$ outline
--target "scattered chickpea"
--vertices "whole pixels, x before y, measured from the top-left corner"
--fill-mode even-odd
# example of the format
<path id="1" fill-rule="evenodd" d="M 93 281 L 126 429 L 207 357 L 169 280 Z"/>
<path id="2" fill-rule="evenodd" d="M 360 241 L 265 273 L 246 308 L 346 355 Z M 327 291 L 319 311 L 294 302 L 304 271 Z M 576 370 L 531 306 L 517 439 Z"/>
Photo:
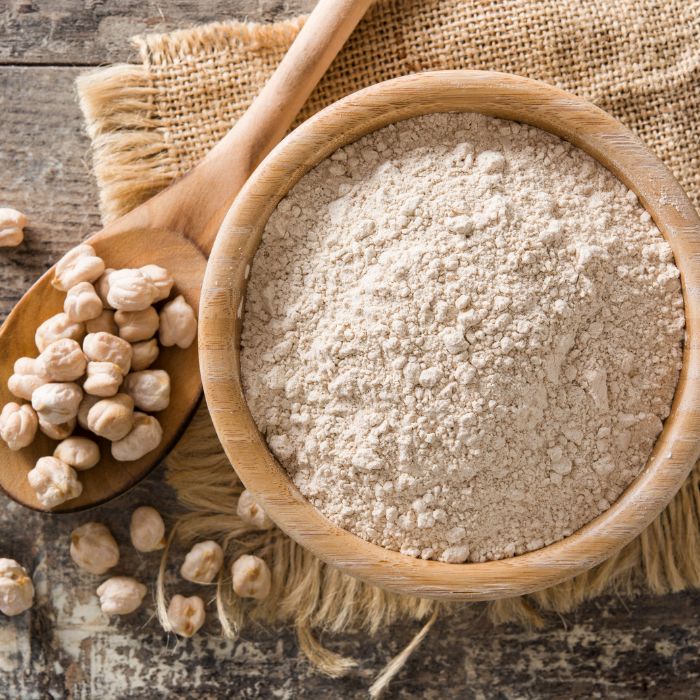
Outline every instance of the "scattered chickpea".
<path id="1" fill-rule="evenodd" d="M 78 322 L 85 322 L 97 318 L 103 311 L 102 301 L 96 292 L 94 287 L 90 282 L 84 281 L 77 284 L 69 289 L 64 301 L 64 311 L 70 320 Z"/>
<path id="2" fill-rule="evenodd" d="M 95 283 L 95 289 L 103 304 L 103 308 L 108 309 L 110 305 L 109 304 L 107 298 L 109 290 L 109 276 L 116 271 L 112 268 L 106 268 L 101 276 Z"/>
<path id="3" fill-rule="evenodd" d="M 77 416 L 77 411 L 83 395 L 81 388 L 76 383 L 47 383 L 36 389 L 32 395 L 32 406 L 39 416 L 44 422 L 54 424 L 62 424 Z"/>
<path id="4" fill-rule="evenodd" d="M 85 327 L 84 323 L 71 321 L 66 314 L 62 312 L 51 317 L 39 325 L 35 334 L 35 343 L 40 353 L 51 343 L 62 338 L 71 338 L 77 342 L 81 342 L 85 336 Z"/>
<path id="5" fill-rule="evenodd" d="M 114 319 L 114 312 L 108 309 L 103 309 L 99 316 L 96 317 L 85 322 L 85 326 L 88 334 L 104 332 L 114 335 L 118 335 L 118 327 Z"/>
<path id="6" fill-rule="evenodd" d="M 196 543 L 187 554 L 180 570 L 181 576 L 186 580 L 200 584 L 209 584 L 214 580 L 223 565 L 224 555 L 222 548 L 218 543 L 212 540 Z"/>
<path id="7" fill-rule="evenodd" d="M 74 432 L 76 425 L 76 418 L 72 418 L 64 423 L 56 424 L 47 423 L 41 416 L 38 416 L 39 426 L 39 430 L 45 435 L 54 440 L 63 440 L 69 437 Z"/>
<path id="8" fill-rule="evenodd" d="M 153 299 L 154 303 L 166 299 L 170 295 L 174 282 L 173 278 L 165 268 L 154 264 L 149 264 L 140 268 L 140 272 L 153 283 L 157 291 L 157 296 Z"/>
<path id="9" fill-rule="evenodd" d="M 83 281 L 92 282 L 96 280 L 103 274 L 105 267 L 103 260 L 97 256 L 93 247 L 88 244 L 82 244 L 67 252 L 56 265 L 53 286 L 61 291 L 66 291 Z"/>
<path id="10" fill-rule="evenodd" d="M 119 441 L 129 434 L 134 424 L 133 400 L 127 394 L 119 393 L 114 396 L 96 402 L 89 410 L 87 419 L 88 429 L 97 435 L 113 441 Z"/>
<path id="11" fill-rule="evenodd" d="M 133 578 L 124 576 L 116 576 L 106 580 L 97 588 L 96 592 L 100 600 L 100 606 L 103 612 L 108 615 L 127 615 L 139 608 L 147 591 L 146 586 Z"/>
<path id="12" fill-rule="evenodd" d="M 83 350 L 85 354 L 90 361 L 102 362 L 111 362 L 119 366 L 125 375 L 130 369 L 132 352 L 130 343 L 114 335 L 102 332 L 88 334 L 83 341 Z"/>
<path id="13" fill-rule="evenodd" d="M 160 514 L 155 508 L 148 506 L 141 506 L 134 511 L 131 518 L 130 529 L 130 536 L 134 548 L 141 552 L 150 552 L 159 550 L 165 548 L 165 526 L 162 518 Z"/>
<path id="14" fill-rule="evenodd" d="M 242 555 L 232 563 L 232 570 L 233 590 L 239 596 L 245 598 L 265 599 L 269 594 L 271 587 L 271 572 L 265 561 L 255 555 Z"/>
<path id="15" fill-rule="evenodd" d="M 0 612 L 8 616 L 15 616 L 30 608 L 33 604 L 34 590 L 32 581 L 24 567 L 14 560 L 6 558 L 0 558 Z"/>
<path id="16" fill-rule="evenodd" d="M 27 220 L 25 215 L 17 210 L 10 208 L 0 208 L 0 247 L 15 247 L 22 243 L 24 236 L 23 230 Z"/>
<path id="17" fill-rule="evenodd" d="M 87 470 L 93 467 L 99 462 L 100 456 L 99 447 L 94 441 L 84 437 L 69 437 L 58 444 L 54 451 L 53 456 L 79 471 Z"/>
<path id="18" fill-rule="evenodd" d="M 39 501 L 44 507 L 51 508 L 55 507 L 66 501 L 76 498 L 82 493 L 82 485 L 77 476 L 75 470 L 65 463 L 54 457 L 41 457 L 37 462 L 35 467 L 28 473 L 27 477 L 30 485 L 34 490 Z"/>
<path id="19" fill-rule="evenodd" d="M 83 390 L 88 394 L 103 397 L 110 397 L 116 394 L 124 378 L 120 367 L 112 362 L 89 362 L 87 365 L 87 376 L 83 385 Z"/>
<path id="20" fill-rule="evenodd" d="M 261 530 L 267 530 L 274 527 L 274 523 L 267 515 L 264 510 L 255 500 L 250 490 L 244 489 L 240 495 L 237 505 L 237 514 L 242 521 L 255 528 Z"/>
<path id="21" fill-rule="evenodd" d="M 124 381 L 124 390 L 134 401 L 135 406 L 143 411 L 156 412 L 163 410 L 169 405 L 170 397 L 170 378 L 167 372 L 163 370 L 144 370 L 128 374 Z"/>
<path id="22" fill-rule="evenodd" d="M 115 309 L 126 311 L 141 311 L 150 306 L 158 295 L 158 291 L 155 285 L 138 269 L 123 269 L 114 271 L 110 274 L 108 283 L 109 287 L 107 297 L 109 306 Z"/>
<path id="23" fill-rule="evenodd" d="M 14 372 L 8 379 L 8 388 L 13 395 L 29 401 L 33 393 L 36 389 L 44 384 L 48 383 L 49 379 L 46 375 L 43 367 L 38 358 L 20 357 L 14 364 Z"/>
<path id="24" fill-rule="evenodd" d="M 101 575 L 118 564 L 120 556 L 119 548 L 117 543 L 110 531 L 104 524 L 96 522 L 88 522 L 78 527 L 71 533 L 70 556 L 79 567 L 93 574 Z"/>
<path id="25" fill-rule="evenodd" d="M 132 358 L 131 369 L 134 371 L 141 371 L 148 368 L 157 358 L 159 354 L 159 347 L 156 339 L 152 339 L 145 341 L 132 344 Z"/>
<path id="26" fill-rule="evenodd" d="M 184 296 L 180 295 L 171 301 L 165 304 L 160 313 L 160 321 L 159 340 L 162 345 L 168 347 L 175 345 L 184 349 L 188 348 L 195 339 L 197 330 L 197 323 L 193 308 L 185 301 Z"/>
<path id="27" fill-rule="evenodd" d="M 124 311 L 120 310 L 116 311 L 114 317 L 119 329 L 119 336 L 130 343 L 147 340 L 153 337 L 157 331 L 159 326 L 159 316 L 156 310 L 152 305 L 140 311 Z"/>
<path id="28" fill-rule="evenodd" d="M 203 625 L 205 621 L 205 608 L 203 600 L 198 596 L 185 597 L 179 594 L 172 597 L 170 602 L 167 613 L 169 623 L 173 632 L 180 636 L 188 638 L 192 637 Z"/>
<path id="29" fill-rule="evenodd" d="M 9 448 L 14 451 L 21 449 L 32 443 L 38 428 L 38 420 L 35 412 L 29 404 L 20 405 L 12 402 L 4 406 L 0 415 L 0 436 L 7 444 Z"/>
<path id="30" fill-rule="evenodd" d="M 62 338 L 48 345 L 40 355 L 38 359 L 39 365 L 43 372 L 44 376 L 48 378 L 49 382 L 71 382 L 77 380 L 84 375 L 87 364 L 87 359 L 78 342 L 69 338 Z"/>
<path id="31" fill-rule="evenodd" d="M 111 448 L 112 456 L 118 461 L 133 461 L 139 459 L 159 445 L 162 439 L 162 427 L 156 418 L 139 412 L 133 412 L 133 428 L 126 436 L 113 442 Z"/>

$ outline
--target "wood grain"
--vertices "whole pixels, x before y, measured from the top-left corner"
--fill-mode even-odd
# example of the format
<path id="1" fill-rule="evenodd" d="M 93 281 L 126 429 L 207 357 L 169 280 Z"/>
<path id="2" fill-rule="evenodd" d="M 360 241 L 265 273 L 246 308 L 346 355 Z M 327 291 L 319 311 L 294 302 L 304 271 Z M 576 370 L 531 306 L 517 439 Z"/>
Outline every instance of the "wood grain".
<path id="1" fill-rule="evenodd" d="M 219 439 L 242 481 L 256 496 L 279 527 L 318 557 L 350 574 L 393 591 L 434 598 L 484 600 L 525 594 L 557 583 L 599 564 L 640 533 L 664 508 L 684 482 L 700 453 L 700 363 L 698 339 L 700 316 L 700 218 L 670 171 L 624 126 L 592 104 L 546 84 L 508 74 L 480 71 L 444 71 L 408 76 L 370 87 L 330 106 L 291 133 L 248 181 L 223 223 L 211 255 L 203 285 L 199 337 L 201 366 L 205 393 Z M 372 544 L 332 524 L 305 499 L 270 452 L 247 407 L 241 386 L 239 361 L 241 313 L 250 267 L 267 221 L 279 201 L 304 174 L 339 147 L 388 124 L 416 115 L 450 111 L 473 111 L 538 126 L 574 143 L 606 166 L 637 194 L 672 248 L 682 276 L 687 334 L 684 361 L 671 413 L 644 469 L 613 506 L 574 534 L 542 549 L 501 561 L 455 564 L 416 559 Z"/>

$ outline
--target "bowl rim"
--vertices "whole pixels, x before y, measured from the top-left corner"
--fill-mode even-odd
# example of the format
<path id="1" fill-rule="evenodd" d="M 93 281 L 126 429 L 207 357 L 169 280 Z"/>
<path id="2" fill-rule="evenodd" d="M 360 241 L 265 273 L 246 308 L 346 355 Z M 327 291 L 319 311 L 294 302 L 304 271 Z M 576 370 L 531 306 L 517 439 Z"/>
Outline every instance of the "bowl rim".
<path id="1" fill-rule="evenodd" d="M 241 480 L 277 524 L 290 537 L 324 561 L 353 576 L 392 591 L 431 598 L 485 600 L 527 594 L 579 574 L 611 556 L 641 532 L 662 511 L 684 482 L 700 453 L 700 392 L 697 327 L 700 314 L 700 217 L 670 171 L 618 120 L 587 101 L 548 84 L 511 74 L 462 70 L 419 73 L 375 84 L 335 102 L 296 128 L 271 152 L 246 183 L 223 221 L 208 263 L 201 294 L 199 344 L 201 373 L 208 407 L 223 449 Z M 380 547 L 334 525 L 304 498 L 268 449 L 250 414 L 242 392 L 238 357 L 245 290 L 252 260 L 266 222 L 279 201 L 304 174 L 338 148 L 388 124 L 422 114 L 452 111 L 475 112 L 531 124 L 573 143 L 604 165 L 637 195 L 672 248 L 681 276 L 686 324 L 683 364 L 670 414 L 644 468 L 610 508 L 572 534 L 543 548 L 507 559 L 475 563 L 454 564 L 418 559 Z"/>

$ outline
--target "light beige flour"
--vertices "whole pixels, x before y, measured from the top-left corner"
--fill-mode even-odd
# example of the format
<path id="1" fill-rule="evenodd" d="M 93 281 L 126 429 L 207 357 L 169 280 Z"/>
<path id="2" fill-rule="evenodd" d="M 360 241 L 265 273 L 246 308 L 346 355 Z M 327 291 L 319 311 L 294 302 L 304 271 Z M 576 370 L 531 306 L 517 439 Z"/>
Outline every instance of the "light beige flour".
<path id="1" fill-rule="evenodd" d="M 631 192 L 598 163 L 568 143 L 535 128 L 472 114 L 444 114 L 417 118 L 384 128 L 335 153 L 301 180 L 273 213 L 252 267 L 242 337 L 241 369 L 246 397 L 257 424 L 301 491 L 333 522 L 372 542 L 418 557 L 456 562 L 497 559 L 541 547 L 573 532 L 608 507 L 641 469 L 668 413 L 680 366 L 684 319 L 679 277 L 669 246 Z"/>

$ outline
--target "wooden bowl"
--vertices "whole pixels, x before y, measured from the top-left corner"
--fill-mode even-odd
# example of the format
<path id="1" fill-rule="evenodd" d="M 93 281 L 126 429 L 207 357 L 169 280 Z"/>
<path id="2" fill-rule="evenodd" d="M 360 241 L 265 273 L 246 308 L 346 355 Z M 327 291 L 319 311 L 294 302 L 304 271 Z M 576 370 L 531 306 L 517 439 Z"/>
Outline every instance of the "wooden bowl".
<path id="1" fill-rule="evenodd" d="M 513 75 L 478 71 L 447 71 L 412 75 L 372 86 L 333 104 L 297 128 L 265 160 L 240 193 L 222 225 L 205 273 L 200 310 L 200 364 L 207 401 L 218 436 L 238 475 L 284 532 L 323 560 L 353 576 L 394 591 L 433 598 L 481 600 L 525 594 L 557 583 L 600 563 L 640 533 L 666 506 L 689 474 L 700 452 L 700 395 L 698 323 L 700 319 L 700 218 L 672 174 L 631 132 L 610 115 L 582 99 L 545 84 Z M 420 560 L 371 544 L 331 523 L 303 497 L 268 449 L 251 416 L 242 392 L 239 368 L 239 343 L 247 277 L 265 225 L 278 202 L 305 173 L 340 147 L 393 122 L 428 113 L 453 111 L 475 112 L 530 124 L 570 141 L 603 164 L 636 193 L 671 246 L 682 277 L 687 331 L 683 367 L 670 416 L 644 469 L 611 507 L 566 539 L 529 553 L 492 562 L 456 564 Z"/>

